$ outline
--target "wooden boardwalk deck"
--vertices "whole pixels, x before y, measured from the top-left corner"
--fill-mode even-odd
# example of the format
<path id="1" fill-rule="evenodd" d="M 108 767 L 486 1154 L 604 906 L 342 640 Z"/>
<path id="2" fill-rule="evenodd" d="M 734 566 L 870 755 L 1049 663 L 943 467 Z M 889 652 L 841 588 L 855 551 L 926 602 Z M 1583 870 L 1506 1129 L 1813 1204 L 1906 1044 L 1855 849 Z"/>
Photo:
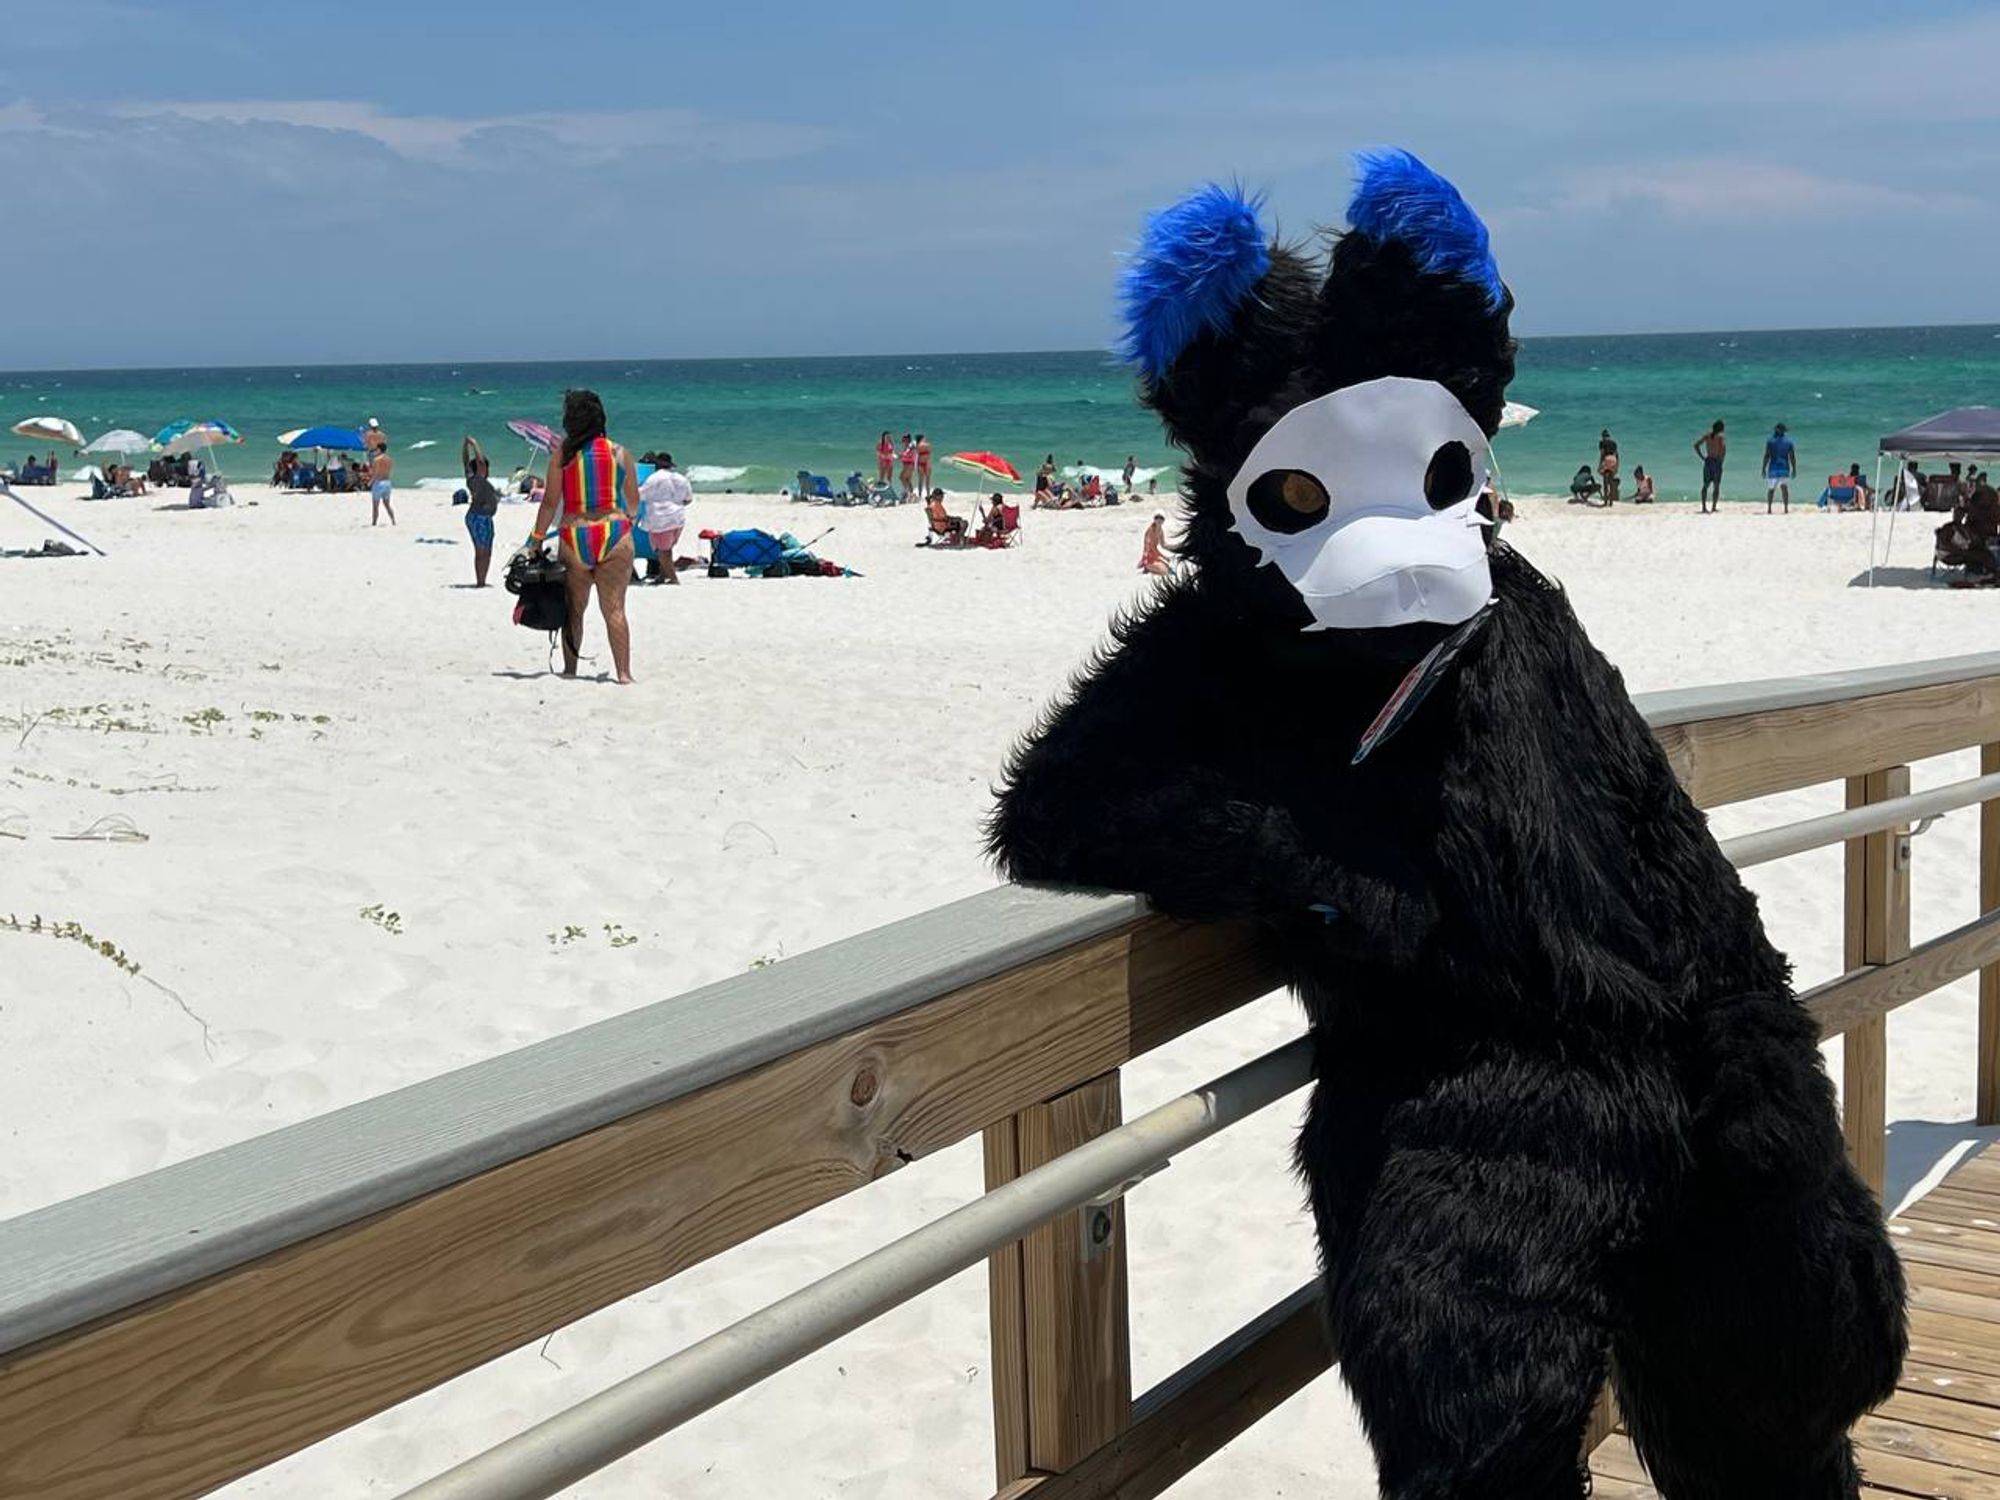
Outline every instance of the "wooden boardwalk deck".
<path id="1" fill-rule="evenodd" d="M 1855 1438 L 1868 1500 L 1936 1497 L 1940 1500 L 2000 1500 L 2000 1145 L 1960 1165 L 1940 1186 L 1891 1222 L 1909 1281 L 1911 1340 L 1909 1356 L 1896 1394 L 1856 1427 Z M 1592 1456 L 1597 1500 L 1645 1500 L 1656 1495 L 1626 1438 L 1615 1433 Z"/>

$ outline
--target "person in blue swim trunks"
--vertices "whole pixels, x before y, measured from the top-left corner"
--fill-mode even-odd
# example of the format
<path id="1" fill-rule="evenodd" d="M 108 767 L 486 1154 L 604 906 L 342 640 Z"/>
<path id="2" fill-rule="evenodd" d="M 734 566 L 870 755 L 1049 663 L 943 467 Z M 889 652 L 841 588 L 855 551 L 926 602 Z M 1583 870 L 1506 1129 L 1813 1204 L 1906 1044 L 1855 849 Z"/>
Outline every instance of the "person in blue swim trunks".
<path id="1" fill-rule="evenodd" d="M 1718 418 L 1709 430 L 1694 441 L 1693 449 L 1702 462 L 1702 472 L 1700 498 L 1702 513 L 1720 513 L 1720 490 L 1727 447 L 1725 423 Z"/>
<path id="2" fill-rule="evenodd" d="M 487 576 L 491 560 L 498 495 L 490 479 L 490 464 L 476 440 L 468 435 L 462 443 L 462 459 L 466 481 L 468 504 L 465 524 L 473 546 L 474 587 L 487 588 Z"/>

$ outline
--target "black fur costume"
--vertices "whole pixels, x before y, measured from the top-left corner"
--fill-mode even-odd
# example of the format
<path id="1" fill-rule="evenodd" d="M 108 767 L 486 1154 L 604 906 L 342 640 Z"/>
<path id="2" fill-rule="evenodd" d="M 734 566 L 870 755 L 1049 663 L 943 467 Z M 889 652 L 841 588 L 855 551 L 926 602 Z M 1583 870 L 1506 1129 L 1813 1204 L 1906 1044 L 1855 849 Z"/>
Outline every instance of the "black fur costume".
<path id="1" fill-rule="evenodd" d="M 1489 553 L 1497 608 L 1409 724 L 1359 766 L 1349 765 L 1362 730 L 1444 626 L 1312 631 L 1301 597 L 1233 531 L 1225 489 L 1264 431 L 1299 403 L 1387 374 L 1440 382 L 1491 436 L 1513 368 L 1509 293 L 1482 289 L 1430 244 L 1350 230 L 1324 259 L 1261 241 L 1253 280 L 1177 328 L 1141 390 L 1188 455 L 1186 554 L 1198 565 L 1162 586 L 1015 757 L 990 832 L 1004 872 L 1020 881 L 1144 892 L 1161 911 L 1190 918 L 1258 918 L 1274 928 L 1316 1038 L 1317 1081 L 1298 1154 L 1316 1215 L 1333 1332 L 1390 1500 L 1568 1500 L 1586 1493 L 1579 1448 L 1594 1395 L 1609 1372 L 1636 1446 L 1668 1500 L 1835 1500 L 1858 1492 L 1847 1427 L 1892 1390 L 1906 1343 L 1902 1278 L 1876 1203 L 1848 1167 L 1815 1034 L 1755 908 L 1611 667 L 1587 640 L 1564 595 L 1502 543 Z M 1394 192 L 1458 195 L 1407 156 Z"/>

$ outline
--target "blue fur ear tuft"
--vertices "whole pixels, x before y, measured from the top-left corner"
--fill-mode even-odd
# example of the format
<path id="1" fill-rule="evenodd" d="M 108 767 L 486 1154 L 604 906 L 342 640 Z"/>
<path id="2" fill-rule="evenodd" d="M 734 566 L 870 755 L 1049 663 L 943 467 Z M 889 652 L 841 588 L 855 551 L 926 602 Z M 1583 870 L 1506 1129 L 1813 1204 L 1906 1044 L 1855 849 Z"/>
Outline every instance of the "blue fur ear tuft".
<path id="1" fill-rule="evenodd" d="M 1247 197 L 1240 188 L 1210 184 L 1148 219 L 1139 249 L 1121 281 L 1121 305 L 1127 326 L 1120 352 L 1150 378 L 1161 378 L 1183 350 L 1203 331 L 1220 331 L 1269 268 L 1270 251 L 1258 213 L 1263 199 Z"/>
<path id="2" fill-rule="evenodd" d="M 1505 292 L 1492 254 L 1487 228 L 1453 185 L 1406 150 L 1385 150 L 1357 155 L 1357 184 L 1346 215 L 1352 229 L 1379 241 L 1399 242 L 1410 249 L 1425 272 L 1461 279 L 1483 289 L 1491 307 L 1498 307 Z"/>

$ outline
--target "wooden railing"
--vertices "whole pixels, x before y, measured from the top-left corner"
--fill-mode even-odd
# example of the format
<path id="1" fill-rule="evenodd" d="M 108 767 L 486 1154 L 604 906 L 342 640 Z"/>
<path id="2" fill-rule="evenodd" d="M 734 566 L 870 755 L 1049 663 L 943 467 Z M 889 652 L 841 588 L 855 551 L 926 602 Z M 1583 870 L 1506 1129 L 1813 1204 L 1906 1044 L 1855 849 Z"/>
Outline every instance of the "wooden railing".
<path id="1" fill-rule="evenodd" d="M 1123 1064 L 1275 987 L 1273 959 L 1253 928 L 1181 926 L 1147 914 L 1134 899 L 995 891 L 383 1097 L 0 1224 L 0 1496 L 139 1499 L 198 1494 L 316 1441 L 976 1132 L 983 1135 L 990 1188 L 1117 1124 Z M 1131 1397 L 1123 1219 L 1117 1201 L 1084 1206 L 996 1253 L 990 1266 L 997 1491 L 1006 1497 L 1143 1497 L 1157 1494 L 1328 1366 L 1315 1287 L 1304 1287 L 1151 1392 Z M 1640 702 L 1694 799 L 1706 807 L 1842 779 L 1851 804 L 1895 798 L 1913 760 L 1979 745 L 1984 772 L 2000 771 L 2000 654 L 1879 670 L 1653 695 Z M 1978 920 L 1910 949 L 1907 836 L 1890 829 L 1848 842 L 1846 973 L 1804 995 L 1826 1034 L 1845 1036 L 1847 1139 L 1864 1176 L 1881 1188 L 1887 1012 L 1979 968 L 1978 1109 L 1982 1122 L 2000 1120 L 2000 799 L 1982 804 Z"/>

